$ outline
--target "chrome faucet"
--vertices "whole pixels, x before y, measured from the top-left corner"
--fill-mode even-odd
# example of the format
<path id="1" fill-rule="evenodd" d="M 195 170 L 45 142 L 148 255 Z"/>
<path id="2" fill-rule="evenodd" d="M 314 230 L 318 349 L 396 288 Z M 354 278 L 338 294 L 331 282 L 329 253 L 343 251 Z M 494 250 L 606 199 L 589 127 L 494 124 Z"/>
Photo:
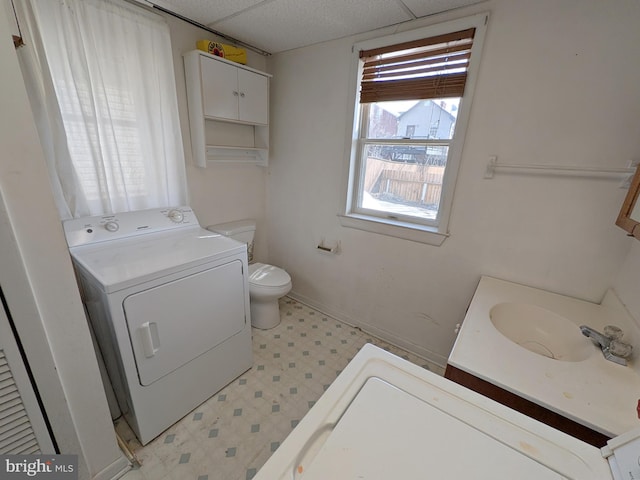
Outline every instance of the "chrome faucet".
<path id="1" fill-rule="evenodd" d="M 605 359 L 623 365 L 627 365 L 626 359 L 631 355 L 632 350 L 632 346 L 622 341 L 623 332 L 620 328 L 613 326 L 609 326 L 605 327 L 604 334 L 597 331 L 583 324 L 580 328 L 582 334 L 591 339 L 593 343 L 600 347 Z"/>

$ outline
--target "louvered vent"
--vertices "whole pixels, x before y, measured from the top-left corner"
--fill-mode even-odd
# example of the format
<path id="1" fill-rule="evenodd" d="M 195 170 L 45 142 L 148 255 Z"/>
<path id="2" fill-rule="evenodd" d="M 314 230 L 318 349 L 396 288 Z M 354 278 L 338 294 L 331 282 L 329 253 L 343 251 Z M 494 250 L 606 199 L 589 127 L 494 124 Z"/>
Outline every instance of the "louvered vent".
<path id="1" fill-rule="evenodd" d="M 3 349 L 0 349 L 0 454 L 37 454 L 41 453 L 29 419 Z"/>

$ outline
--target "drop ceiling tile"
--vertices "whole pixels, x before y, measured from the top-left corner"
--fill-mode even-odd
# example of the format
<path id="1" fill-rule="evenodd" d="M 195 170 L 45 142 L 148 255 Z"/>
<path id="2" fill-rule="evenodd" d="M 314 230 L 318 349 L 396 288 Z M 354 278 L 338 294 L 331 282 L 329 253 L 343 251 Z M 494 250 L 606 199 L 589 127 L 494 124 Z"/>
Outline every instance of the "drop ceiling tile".
<path id="1" fill-rule="evenodd" d="M 449 10 L 466 6 L 482 2 L 483 0 L 402 0 L 405 5 L 418 17 L 422 17 L 439 13 Z"/>
<path id="2" fill-rule="evenodd" d="M 208 25 L 216 21 L 235 14 L 260 3 L 264 3 L 264 0 L 148 0 L 152 3 L 196 21 L 204 25 Z"/>
<path id="3" fill-rule="evenodd" d="M 411 16 L 394 0 L 275 0 L 265 2 L 238 15 L 209 24 L 214 29 L 270 52 L 274 53 L 368 31 L 385 26 L 411 20 Z"/>

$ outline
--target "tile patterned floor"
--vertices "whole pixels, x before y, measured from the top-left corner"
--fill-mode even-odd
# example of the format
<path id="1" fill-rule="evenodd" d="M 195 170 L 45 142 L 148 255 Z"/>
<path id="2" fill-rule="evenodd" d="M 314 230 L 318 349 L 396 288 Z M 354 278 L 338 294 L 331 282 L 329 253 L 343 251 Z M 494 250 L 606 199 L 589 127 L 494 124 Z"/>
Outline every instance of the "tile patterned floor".
<path id="1" fill-rule="evenodd" d="M 125 475 L 124 480 L 240 480 L 251 479 L 362 346 L 367 343 L 373 343 L 397 355 L 442 375 L 441 368 L 310 308 L 285 296 L 280 302 L 282 322 L 272 330 L 253 330 L 254 363 L 252 368 L 146 446 L 141 446 L 124 421 L 116 421 L 116 429 L 142 465 Z"/>

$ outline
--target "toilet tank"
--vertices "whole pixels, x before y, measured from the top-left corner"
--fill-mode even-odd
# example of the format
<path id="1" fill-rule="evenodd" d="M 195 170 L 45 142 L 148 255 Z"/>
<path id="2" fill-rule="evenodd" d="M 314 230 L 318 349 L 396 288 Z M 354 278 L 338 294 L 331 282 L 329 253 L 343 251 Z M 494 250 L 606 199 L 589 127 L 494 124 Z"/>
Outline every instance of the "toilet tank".
<path id="1" fill-rule="evenodd" d="M 253 257 L 254 235 L 256 227 L 256 221 L 248 219 L 207 226 L 206 229 L 234 239 L 243 243 L 247 244 L 248 256 L 248 261 L 252 263 Z"/>

